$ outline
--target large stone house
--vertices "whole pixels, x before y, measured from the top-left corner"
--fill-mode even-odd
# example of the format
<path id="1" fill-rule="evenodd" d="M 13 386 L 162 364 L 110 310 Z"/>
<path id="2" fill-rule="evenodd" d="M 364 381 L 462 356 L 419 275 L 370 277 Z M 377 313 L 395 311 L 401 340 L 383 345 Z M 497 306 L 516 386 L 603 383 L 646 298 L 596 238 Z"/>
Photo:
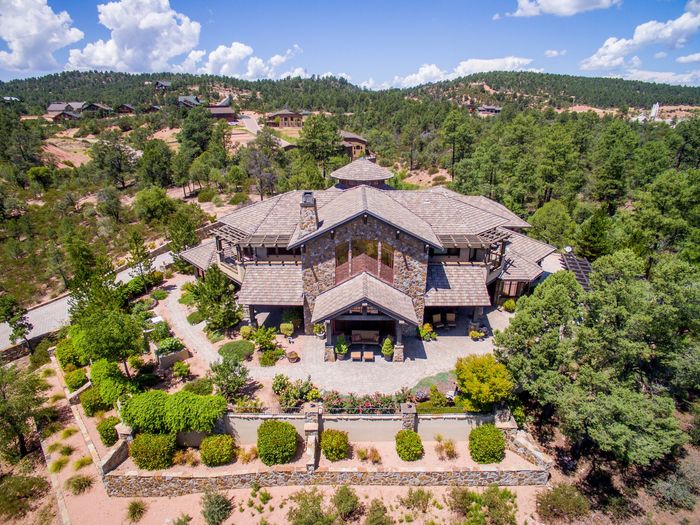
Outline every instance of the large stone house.
<path id="1" fill-rule="evenodd" d="M 310 334 L 315 324 L 325 324 L 328 337 L 345 334 L 351 342 L 378 343 L 389 334 L 399 344 L 403 336 L 416 333 L 416 327 L 443 314 L 461 315 L 478 324 L 484 308 L 522 293 L 544 273 L 539 263 L 556 248 L 519 233 L 530 225 L 501 205 L 482 196 L 465 196 L 441 187 L 419 190 L 395 190 L 385 184 L 393 173 L 365 159 L 359 159 L 332 173 L 338 184 L 322 191 L 291 191 L 248 206 L 221 218 L 212 238 L 180 255 L 202 273 L 215 264 L 238 285 L 238 300 L 254 324 L 255 313 L 293 307 L 302 308 L 305 332 Z"/>

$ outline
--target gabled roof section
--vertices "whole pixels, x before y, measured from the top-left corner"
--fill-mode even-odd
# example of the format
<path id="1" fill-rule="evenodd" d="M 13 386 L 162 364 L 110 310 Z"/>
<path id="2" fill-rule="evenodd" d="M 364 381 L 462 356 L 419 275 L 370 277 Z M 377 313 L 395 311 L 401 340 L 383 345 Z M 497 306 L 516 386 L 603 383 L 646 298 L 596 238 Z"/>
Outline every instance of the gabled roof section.
<path id="1" fill-rule="evenodd" d="M 400 319 L 417 326 L 418 322 L 411 298 L 407 295 L 395 288 L 366 273 L 362 273 L 349 280 L 321 294 L 316 298 L 312 315 L 312 322 L 316 323 L 333 317 L 362 302 L 367 301 L 393 317 Z"/>
<path id="2" fill-rule="evenodd" d="M 206 271 L 214 262 L 216 251 L 215 239 L 207 239 L 199 245 L 184 251 L 180 253 L 180 257 L 191 264 L 204 271 Z"/>
<path id="3" fill-rule="evenodd" d="M 278 264 L 280 265 L 246 265 L 244 277 L 238 297 L 238 302 L 245 305 L 276 306 L 303 306 L 303 291 L 302 270 L 300 265 Z"/>
<path id="4" fill-rule="evenodd" d="M 490 306 L 491 302 L 486 285 L 486 267 L 468 264 L 429 264 L 428 268 L 425 298 L 426 307 L 437 306 Z"/>
<path id="5" fill-rule="evenodd" d="M 501 280 L 512 281 L 521 281 L 530 282 L 538 278 L 544 271 L 538 264 L 527 259 L 517 252 L 510 252 L 505 256 L 501 274 L 499 276 Z"/>
<path id="6" fill-rule="evenodd" d="M 395 200 L 384 191 L 363 185 L 342 192 L 337 197 L 318 209 L 319 226 L 317 230 L 309 234 L 302 236 L 297 226 L 288 247 L 293 248 L 334 228 L 355 218 L 368 214 L 437 248 L 442 248 L 441 244 L 430 225 L 407 208 Z"/>
<path id="7" fill-rule="evenodd" d="M 511 211 L 505 206 L 484 196 L 474 195 L 464 195 L 445 188 L 437 188 L 431 191 L 439 192 L 451 198 L 456 199 L 494 215 L 501 217 L 507 221 L 503 226 L 511 228 L 527 228 L 531 225 Z"/>
<path id="8" fill-rule="evenodd" d="M 331 177 L 340 180 L 374 182 L 387 180 L 393 177 L 393 173 L 388 169 L 380 166 L 375 163 L 370 161 L 365 158 L 360 158 L 338 169 L 331 173 Z"/>
<path id="9" fill-rule="evenodd" d="M 534 263 L 538 263 L 548 255 L 556 251 L 556 247 L 543 242 L 513 231 L 500 228 L 500 230 L 509 232 L 509 242 L 505 252 L 516 252 L 524 258 Z"/>

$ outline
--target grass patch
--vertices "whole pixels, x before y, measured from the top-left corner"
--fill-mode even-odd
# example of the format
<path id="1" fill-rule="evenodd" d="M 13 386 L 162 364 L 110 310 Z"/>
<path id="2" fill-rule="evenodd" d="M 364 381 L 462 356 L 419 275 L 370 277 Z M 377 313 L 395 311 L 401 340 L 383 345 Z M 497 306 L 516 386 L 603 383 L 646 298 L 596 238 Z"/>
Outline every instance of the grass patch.
<path id="1" fill-rule="evenodd" d="M 46 378 L 50 377 L 55 376 L 56 373 L 54 369 L 52 368 L 47 368 L 41 371 L 41 377 Z"/>
<path id="2" fill-rule="evenodd" d="M 224 339 L 224 334 L 220 332 L 216 331 L 212 331 L 210 332 L 206 332 L 208 340 L 212 343 L 217 343 Z"/>
<path id="3" fill-rule="evenodd" d="M 422 390 L 429 391 L 431 386 L 436 384 L 443 383 L 456 380 L 456 376 L 454 372 L 448 371 L 449 372 L 444 372 L 431 376 L 426 377 L 420 380 L 411 390 L 412 393 L 414 393 L 418 390 Z"/>
<path id="4" fill-rule="evenodd" d="M 63 425 L 59 422 L 54 421 L 47 424 L 41 431 L 41 438 L 45 439 L 51 436 L 59 431 L 63 428 Z"/>
<path id="5" fill-rule="evenodd" d="M 431 401 L 425 401 L 417 404 L 416 409 L 417 413 L 430 414 L 441 414 L 460 413 L 464 413 L 466 412 L 463 407 L 459 406 L 437 407 L 434 407 Z"/>
<path id="6" fill-rule="evenodd" d="M 50 473 L 57 473 L 63 470 L 68 463 L 69 462 L 69 458 L 65 456 L 61 456 L 55 460 L 49 465 L 48 469 Z"/>
<path id="7" fill-rule="evenodd" d="M 53 453 L 58 451 L 63 445 L 59 442 L 55 442 L 50 445 L 47 446 L 47 450 L 49 453 Z"/>
<path id="8" fill-rule="evenodd" d="M 141 520 L 145 514 L 147 509 L 147 506 L 145 502 L 141 500 L 132 500 L 129 504 L 127 510 L 127 518 L 130 523 L 135 523 Z"/>
<path id="9" fill-rule="evenodd" d="M 67 439 L 72 436 L 78 432 L 78 429 L 74 427 L 68 427 L 62 431 L 60 435 L 61 439 Z"/>
<path id="10" fill-rule="evenodd" d="M 195 325 L 199 324 L 204 321 L 204 316 L 201 312 L 197 311 L 194 311 L 187 316 L 187 320 L 191 325 Z"/>
<path id="11" fill-rule="evenodd" d="M 184 305 L 189 306 L 194 304 L 195 300 L 194 296 L 190 293 L 186 292 L 181 295 L 181 296 L 178 301 L 179 303 Z"/>
<path id="12" fill-rule="evenodd" d="M 92 457 L 88 455 L 89 456 L 84 456 L 80 458 L 73 463 L 73 469 L 76 471 L 88 466 L 93 463 Z"/>
<path id="13" fill-rule="evenodd" d="M 83 493 L 90 489 L 94 483 L 94 479 L 90 476 L 82 475 L 74 475 L 67 479 L 64 484 L 65 489 L 74 495 L 78 495 Z"/>
<path id="14" fill-rule="evenodd" d="M 59 453 L 63 456 L 71 456 L 72 454 L 75 450 L 75 448 L 69 445 L 64 445 L 60 448 Z"/>
<path id="15" fill-rule="evenodd" d="M 60 400 L 65 399 L 65 395 L 61 393 L 57 393 L 50 396 L 49 401 L 51 403 L 55 403 Z"/>

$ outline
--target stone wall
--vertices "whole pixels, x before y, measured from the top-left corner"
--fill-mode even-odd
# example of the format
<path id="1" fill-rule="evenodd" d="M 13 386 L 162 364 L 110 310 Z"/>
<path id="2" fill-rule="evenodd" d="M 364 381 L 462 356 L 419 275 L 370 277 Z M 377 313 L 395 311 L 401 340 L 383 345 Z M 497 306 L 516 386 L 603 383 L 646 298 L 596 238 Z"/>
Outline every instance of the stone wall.
<path id="1" fill-rule="evenodd" d="M 157 356 L 158 363 L 158 367 L 162 370 L 166 369 L 170 367 L 176 362 L 185 360 L 189 358 L 189 353 L 188 349 L 184 348 L 182 350 L 168 354 L 164 355 Z"/>
<path id="2" fill-rule="evenodd" d="M 424 243 L 403 232 L 396 239 L 396 228 L 369 216 L 366 223 L 361 217 L 336 228 L 334 238 L 327 233 L 308 241 L 304 253 L 302 253 L 303 287 L 305 299 L 304 309 L 305 333 L 312 333 L 311 317 L 316 297 L 335 286 L 335 249 L 338 244 L 356 239 L 365 239 L 380 240 L 394 249 L 394 279 L 392 285 L 411 297 L 419 322 L 423 319 L 428 256 L 424 247 Z"/>
<path id="3" fill-rule="evenodd" d="M 547 471 L 538 468 L 511 471 L 485 468 L 446 470 L 428 470 L 414 469 L 410 471 L 385 471 L 378 469 L 330 470 L 322 467 L 310 473 L 301 467 L 289 469 L 272 469 L 266 472 L 250 472 L 237 474 L 204 476 L 202 477 L 170 475 L 166 477 L 158 474 L 110 473 L 103 478 L 105 489 L 110 496 L 125 497 L 170 497 L 202 492 L 211 487 L 222 489 L 250 488 L 256 483 L 262 486 L 295 486 L 348 484 L 353 485 L 410 486 L 448 486 L 452 485 L 485 486 L 496 484 L 501 486 L 546 485 L 549 475 Z"/>
<path id="4" fill-rule="evenodd" d="M 129 456 L 129 448 L 127 440 L 119 439 L 101 459 L 98 465 L 98 472 L 103 476 L 114 470 L 125 461 Z"/>

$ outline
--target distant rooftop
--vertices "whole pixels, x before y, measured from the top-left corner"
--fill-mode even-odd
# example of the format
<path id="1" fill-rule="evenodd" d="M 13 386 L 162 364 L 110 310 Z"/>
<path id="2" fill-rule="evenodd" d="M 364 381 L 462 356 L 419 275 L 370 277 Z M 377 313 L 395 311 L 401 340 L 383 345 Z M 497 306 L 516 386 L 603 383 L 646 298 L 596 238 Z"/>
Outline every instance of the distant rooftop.
<path id="1" fill-rule="evenodd" d="M 393 177 L 393 173 L 388 169 L 380 166 L 366 159 L 361 158 L 346 165 L 331 173 L 331 177 L 339 180 L 352 181 L 362 181 L 369 182 L 384 181 Z"/>

